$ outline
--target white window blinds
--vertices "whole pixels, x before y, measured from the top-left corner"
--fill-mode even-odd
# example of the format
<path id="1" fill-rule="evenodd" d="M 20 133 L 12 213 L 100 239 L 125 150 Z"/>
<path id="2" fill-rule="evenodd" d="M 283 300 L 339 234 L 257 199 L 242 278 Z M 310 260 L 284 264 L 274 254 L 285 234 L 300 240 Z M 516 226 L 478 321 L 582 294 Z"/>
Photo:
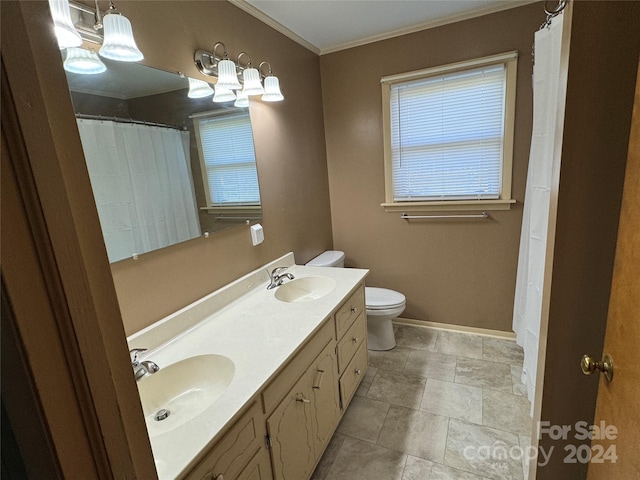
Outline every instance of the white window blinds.
<path id="1" fill-rule="evenodd" d="M 236 114 L 197 118 L 200 145 L 212 206 L 259 205 L 260 199 L 256 164 L 250 117 L 248 112 L 239 112 Z"/>
<path id="2" fill-rule="evenodd" d="M 476 200 L 500 198 L 502 178 L 506 80 L 506 69 L 503 63 L 450 73 L 390 85 L 390 113 L 393 190 L 394 201 Z"/>

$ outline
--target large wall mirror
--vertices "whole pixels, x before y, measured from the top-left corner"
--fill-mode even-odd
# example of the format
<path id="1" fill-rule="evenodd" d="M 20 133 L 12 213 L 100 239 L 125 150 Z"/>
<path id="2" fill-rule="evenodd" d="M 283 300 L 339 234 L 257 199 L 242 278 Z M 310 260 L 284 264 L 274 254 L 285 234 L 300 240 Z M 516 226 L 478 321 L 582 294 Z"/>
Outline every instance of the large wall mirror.
<path id="1" fill-rule="evenodd" d="M 104 72 L 93 75 L 66 73 L 92 186 L 110 262 L 117 261 L 230 227 L 259 220 L 262 214 L 252 130 L 248 108 L 237 108 L 228 103 L 214 103 L 211 96 L 200 98 L 188 98 L 189 82 L 185 77 L 134 63 L 114 62 L 102 59 L 108 69 Z"/>

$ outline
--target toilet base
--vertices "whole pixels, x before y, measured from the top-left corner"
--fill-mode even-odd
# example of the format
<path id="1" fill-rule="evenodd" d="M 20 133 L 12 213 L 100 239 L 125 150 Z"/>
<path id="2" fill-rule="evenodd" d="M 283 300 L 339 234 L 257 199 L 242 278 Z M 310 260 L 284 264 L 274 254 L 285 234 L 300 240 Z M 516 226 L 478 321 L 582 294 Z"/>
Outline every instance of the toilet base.
<path id="1" fill-rule="evenodd" d="M 370 315 L 367 316 L 367 326 L 368 332 L 367 336 L 368 342 L 368 349 L 374 351 L 384 351 L 393 349 L 396 345 L 396 342 L 391 318 L 382 319 L 373 317 Z"/>

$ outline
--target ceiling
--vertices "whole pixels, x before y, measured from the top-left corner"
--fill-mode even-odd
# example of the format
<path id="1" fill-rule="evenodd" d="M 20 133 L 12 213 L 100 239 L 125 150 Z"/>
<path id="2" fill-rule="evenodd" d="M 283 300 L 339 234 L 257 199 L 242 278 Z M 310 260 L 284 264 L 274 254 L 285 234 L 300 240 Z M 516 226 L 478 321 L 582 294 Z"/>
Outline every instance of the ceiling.
<path id="1" fill-rule="evenodd" d="M 419 30 L 526 4 L 534 0 L 228 0 L 233 4 L 253 15 L 309 49 L 319 54 L 328 53 Z"/>

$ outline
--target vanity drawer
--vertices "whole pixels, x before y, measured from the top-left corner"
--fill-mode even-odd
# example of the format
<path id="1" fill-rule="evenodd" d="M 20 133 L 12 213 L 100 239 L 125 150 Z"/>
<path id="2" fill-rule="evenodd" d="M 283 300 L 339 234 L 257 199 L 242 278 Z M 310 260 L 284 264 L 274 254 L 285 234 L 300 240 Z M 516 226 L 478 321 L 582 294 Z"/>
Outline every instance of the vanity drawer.
<path id="1" fill-rule="evenodd" d="M 314 360 L 330 342 L 334 342 L 334 329 L 331 321 L 326 321 L 319 331 L 306 343 L 294 357 L 277 375 L 273 381 L 265 388 L 262 394 L 263 406 L 263 411 L 268 415 L 273 411 L 287 394 L 291 388 L 300 378 Z"/>
<path id="2" fill-rule="evenodd" d="M 336 338 L 339 340 L 344 334 L 358 316 L 365 310 L 364 291 L 362 284 L 345 302 L 337 311 L 335 314 L 336 334 Z"/>
<path id="3" fill-rule="evenodd" d="M 337 348 L 338 366 L 338 370 L 340 374 L 344 371 L 347 365 L 351 360 L 361 344 L 366 343 L 366 315 L 362 312 L 344 336 L 339 342 Z"/>
<path id="4" fill-rule="evenodd" d="M 346 410 L 347 406 L 361 381 L 362 381 L 368 367 L 368 360 L 366 343 L 359 346 L 359 348 L 351 362 L 347 366 L 344 373 L 340 379 L 340 391 L 343 410 Z"/>
<path id="5" fill-rule="evenodd" d="M 227 480 L 236 479 L 249 463 L 257 456 L 266 455 L 268 460 L 268 455 L 263 447 L 266 433 L 265 422 L 258 402 L 256 400 L 250 408 L 222 437 L 214 446 L 200 463 L 185 477 L 189 480 L 208 480 L 217 478 L 222 474 Z"/>

